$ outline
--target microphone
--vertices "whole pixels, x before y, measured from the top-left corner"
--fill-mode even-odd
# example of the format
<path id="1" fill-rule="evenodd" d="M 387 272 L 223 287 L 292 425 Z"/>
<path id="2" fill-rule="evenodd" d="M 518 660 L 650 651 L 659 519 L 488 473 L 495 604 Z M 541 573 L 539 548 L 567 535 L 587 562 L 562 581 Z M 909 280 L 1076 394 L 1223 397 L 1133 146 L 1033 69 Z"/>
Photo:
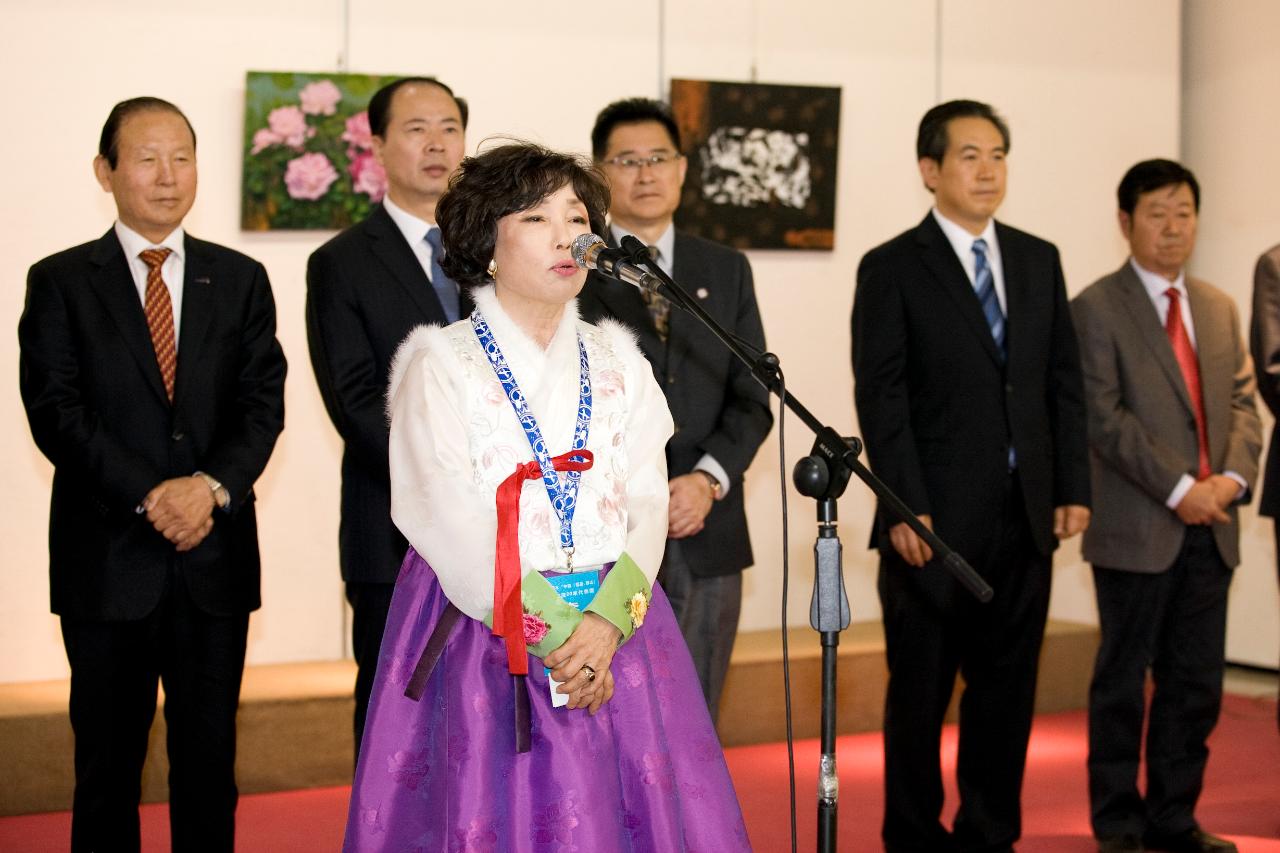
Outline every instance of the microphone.
<path id="1" fill-rule="evenodd" d="M 595 233 L 585 233 L 574 239 L 571 249 L 573 260 L 581 268 L 598 271 L 607 276 L 642 289 L 657 292 L 662 283 L 660 279 L 635 264 L 625 250 L 610 247 Z"/>

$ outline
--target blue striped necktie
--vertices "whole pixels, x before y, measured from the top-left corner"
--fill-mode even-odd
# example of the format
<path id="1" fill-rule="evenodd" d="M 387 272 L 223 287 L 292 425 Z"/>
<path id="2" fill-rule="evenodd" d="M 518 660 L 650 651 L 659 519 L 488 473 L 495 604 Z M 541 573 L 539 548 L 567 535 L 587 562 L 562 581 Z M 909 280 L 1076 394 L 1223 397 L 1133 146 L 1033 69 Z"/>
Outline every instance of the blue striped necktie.
<path id="1" fill-rule="evenodd" d="M 985 239 L 979 238 L 974 241 L 972 248 L 975 256 L 975 274 L 974 287 L 992 336 L 1002 359 L 1006 356 L 1005 335 L 1005 318 L 1000 306 L 994 285 L 994 277 L 986 254 L 987 246 Z"/>
<path id="2" fill-rule="evenodd" d="M 443 252 L 440 229 L 433 225 L 426 234 L 426 240 L 432 249 L 431 272 L 431 283 L 449 323 L 459 320 L 460 308 L 459 290 L 457 284 L 444 273 L 439 263 L 443 256 Z"/>

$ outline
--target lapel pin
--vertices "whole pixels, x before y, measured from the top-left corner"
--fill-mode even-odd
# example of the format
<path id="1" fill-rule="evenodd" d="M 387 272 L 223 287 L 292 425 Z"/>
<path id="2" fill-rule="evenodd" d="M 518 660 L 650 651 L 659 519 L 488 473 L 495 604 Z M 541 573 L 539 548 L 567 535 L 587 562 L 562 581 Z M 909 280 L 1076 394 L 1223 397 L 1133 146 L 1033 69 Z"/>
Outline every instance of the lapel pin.
<path id="1" fill-rule="evenodd" d="M 696 292 L 697 297 L 704 300 L 708 298 L 709 294 L 708 290 L 705 288 L 699 288 Z"/>

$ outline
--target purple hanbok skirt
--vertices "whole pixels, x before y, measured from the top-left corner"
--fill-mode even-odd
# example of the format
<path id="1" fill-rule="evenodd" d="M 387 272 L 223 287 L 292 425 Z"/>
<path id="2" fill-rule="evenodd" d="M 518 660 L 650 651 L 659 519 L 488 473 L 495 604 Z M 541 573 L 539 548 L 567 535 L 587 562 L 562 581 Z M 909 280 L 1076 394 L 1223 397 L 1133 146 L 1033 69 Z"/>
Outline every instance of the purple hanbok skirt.
<path id="1" fill-rule="evenodd" d="M 403 564 L 390 609 L 352 793 L 344 849 L 348 851 L 489 851 L 581 851 L 587 853 L 626 851 L 736 851 L 751 850 L 736 795 L 689 654 L 664 593 L 655 585 L 645 623 L 612 659 L 616 693 L 593 718 L 583 709 L 552 708 L 542 661 L 532 657 L 526 682 L 531 706 L 532 739 L 529 753 L 515 751 L 514 680 L 507 670 L 504 646 L 482 622 L 460 616 L 418 702 L 403 695 L 412 673 L 448 601 L 429 565 L 411 548 Z"/>

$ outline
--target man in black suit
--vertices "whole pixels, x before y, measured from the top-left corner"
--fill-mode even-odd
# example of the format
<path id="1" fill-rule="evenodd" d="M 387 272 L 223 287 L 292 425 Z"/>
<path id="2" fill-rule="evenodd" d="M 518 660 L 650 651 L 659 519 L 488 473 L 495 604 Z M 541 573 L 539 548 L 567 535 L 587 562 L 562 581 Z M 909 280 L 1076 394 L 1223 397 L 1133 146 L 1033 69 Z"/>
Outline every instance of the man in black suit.
<path id="1" fill-rule="evenodd" d="M 1004 194 L 1009 130 L 989 105 L 957 100 L 930 109 L 921 121 L 916 151 L 923 181 L 935 197 L 935 207 L 918 226 L 865 254 L 859 268 L 852 326 L 856 405 L 872 470 L 993 586 L 996 598 L 982 605 L 958 584 L 911 529 L 881 509 L 872 538 L 881 553 L 879 585 L 890 671 L 885 720 L 886 810 L 882 833 L 888 851 L 1010 850 L 1020 834 L 1020 791 L 1033 709 L 1037 663 L 1049 602 L 1051 555 L 1059 539 L 1079 533 L 1089 522 L 1089 472 L 1079 358 L 1056 247 L 992 220 Z M 961 803 L 951 833 L 938 822 L 943 802 L 938 740 L 958 670 L 965 679 L 957 769 Z"/>
<path id="2" fill-rule="evenodd" d="M 773 424 L 766 391 L 697 318 L 675 310 L 662 298 L 592 273 L 579 298 L 580 311 L 587 321 L 610 315 L 634 328 L 664 392 L 677 428 L 666 449 L 670 481 L 669 540 L 659 576 L 689 647 L 714 721 L 735 638 L 741 602 L 742 571 L 753 563 L 742 494 L 743 475 Z M 657 101 L 635 98 L 612 103 L 599 114 L 592 133 L 593 154 L 612 184 L 611 237 L 614 244 L 630 233 L 651 247 L 660 266 L 693 293 L 706 311 L 731 332 L 763 349 L 764 336 L 749 263 L 742 252 L 674 230 L 673 222 L 687 165 L 680 149 L 679 132 L 668 108 Z"/>
<path id="3" fill-rule="evenodd" d="M 182 225 L 196 192 L 195 135 L 179 108 L 153 97 L 118 103 L 105 123 L 94 168 L 98 181 L 115 199 L 119 219 L 102 238 L 44 259 L 30 269 L 25 310 L 19 323 L 21 391 L 34 439 L 54 466 L 49 535 L 52 611 L 59 615 L 71 671 L 70 715 L 75 737 L 75 788 L 72 824 L 72 850 L 138 850 L 141 775 L 160 679 L 165 691 L 172 847 L 176 850 L 233 850 L 237 793 L 234 774 L 235 724 L 250 612 L 259 606 L 259 560 L 253 488 L 283 427 L 285 360 L 275 337 L 275 307 L 265 269 L 250 257 L 185 235 Z"/>
<path id="4" fill-rule="evenodd" d="M 387 193 L 381 204 L 363 221 L 339 234 L 314 252 L 308 262 L 306 316 L 311 361 L 327 411 L 344 443 L 339 543 L 340 568 L 353 614 L 353 649 L 358 668 L 355 692 L 354 738 L 357 757 L 389 605 L 407 542 L 391 522 L 388 462 L 388 422 L 384 400 L 390 364 L 398 345 L 414 327 L 424 324 L 446 324 L 470 313 L 470 298 L 438 268 L 442 255 L 434 207 L 464 155 L 467 104 L 434 78 L 406 78 L 390 83 L 375 94 L 367 107 L 375 154 L 387 174 Z"/>

